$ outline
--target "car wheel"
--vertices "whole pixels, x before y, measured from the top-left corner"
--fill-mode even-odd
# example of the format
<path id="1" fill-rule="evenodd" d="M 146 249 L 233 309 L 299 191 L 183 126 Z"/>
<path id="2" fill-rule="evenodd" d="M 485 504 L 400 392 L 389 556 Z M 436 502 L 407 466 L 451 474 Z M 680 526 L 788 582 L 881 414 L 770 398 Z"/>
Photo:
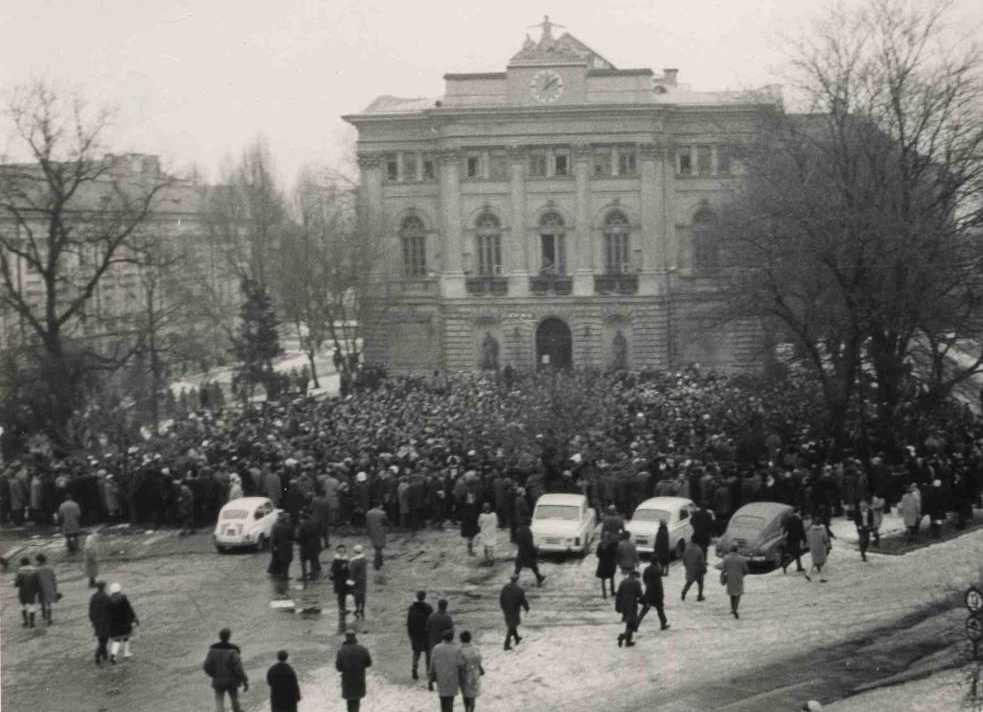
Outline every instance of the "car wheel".
<path id="1" fill-rule="evenodd" d="M 216 544 L 216 548 L 217 552 L 221 554 L 225 554 L 227 550 L 225 546 L 220 545 Z"/>
<path id="2" fill-rule="evenodd" d="M 685 548 L 685 540 L 681 538 L 677 543 L 675 550 L 675 554 L 677 559 L 682 559 Z"/>
<path id="3" fill-rule="evenodd" d="M 256 552 L 264 551 L 267 547 L 267 540 L 264 534 L 259 534 L 257 538 L 256 545 Z"/>

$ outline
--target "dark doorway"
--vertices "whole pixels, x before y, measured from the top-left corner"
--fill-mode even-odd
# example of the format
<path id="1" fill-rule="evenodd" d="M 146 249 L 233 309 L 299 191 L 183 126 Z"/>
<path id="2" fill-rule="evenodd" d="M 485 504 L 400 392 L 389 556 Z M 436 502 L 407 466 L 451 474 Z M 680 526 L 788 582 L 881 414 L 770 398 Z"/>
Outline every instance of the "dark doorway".
<path id="1" fill-rule="evenodd" d="M 565 369 L 572 367 L 572 338 L 570 328 L 563 320 L 556 318 L 549 318 L 541 322 L 536 331 L 537 368 L 551 367 Z"/>

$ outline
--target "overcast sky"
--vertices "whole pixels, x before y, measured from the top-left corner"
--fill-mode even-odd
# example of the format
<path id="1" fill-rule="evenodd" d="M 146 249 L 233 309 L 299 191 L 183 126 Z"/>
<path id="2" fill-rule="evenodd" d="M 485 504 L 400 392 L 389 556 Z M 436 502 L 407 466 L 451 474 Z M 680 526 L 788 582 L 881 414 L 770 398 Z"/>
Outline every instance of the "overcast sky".
<path id="1" fill-rule="evenodd" d="M 503 71 L 510 56 L 519 49 L 527 31 L 537 38 L 540 30 L 526 28 L 541 21 L 543 13 L 619 67 L 680 68 L 680 81 L 702 90 L 748 87 L 772 83 L 783 61 L 775 39 L 807 21 L 821 3 L 805 0 L 614 0 L 583 3 L 555 0 L 498 0 L 469 3 L 458 0 L 6 0 L 0 3 L 0 88 L 5 89 L 37 76 L 77 89 L 93 101 L 113 104 L 119 110 L 114 145 L 120 149 L 161 154 L 169 165 L 179 168 L 196 163 L 207 177 L 215 177 L 223 158 L 235 155 L 259 133 L 267 138 L 283 180 L 290 183 L 303 163 L 336 161 L 340 145 L 351 138 L 339 116 L 360 111 L 377 95 L 439 96 L 445 72 Z M 983 21 L 983 1 L 956 0 L 956 14 L 964 27 Z"/>

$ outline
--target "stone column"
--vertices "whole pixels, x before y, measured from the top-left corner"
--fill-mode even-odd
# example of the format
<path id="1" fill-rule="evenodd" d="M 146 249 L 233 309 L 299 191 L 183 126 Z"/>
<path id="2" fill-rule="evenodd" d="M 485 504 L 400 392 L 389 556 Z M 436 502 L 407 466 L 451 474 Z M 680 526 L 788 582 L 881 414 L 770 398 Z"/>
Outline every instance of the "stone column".
<path id="1" fill-rule="evenodd" d="M 640 269 L 639 280 L 639 294 L 648 295 L 660 294 L 664 291 L 663 279 L 665 271 L 665 203 L 662 191 L 664 180 L 663 171 L 664 147 L 660 142 L 643 143 L 639 146 L 641 206 L 641 228 L 638 237 L 642 250 L 642 263 L 636 266 Z"/>
<path id="2" fill-rule="evenodd" d="M 665 269 L 669 272 L 676 270 L 680 267 L 680 250 L 676 230 L 677 219 L 675 214 L 676 196 L 675 178 L 676 174 L 676 155 L 677 147 L 674 142 L 668 141 L 664 143 L 662 193 L 663 202 L 665 235 L 663 240 L 664 246 L 663 256 Z"/>
<path id="3" fill-rule="evenodd" d="M 529 248 L 526 230 L 525 167 L 525 152 L 521 147 L 511 146 L 508 152 L 510 171 L 511 227 L 507 248 L 508 256 L 506 262 L 508 267 L 509 295 L 523 297 L 529 294 Z"/>
<path id="4" fill-rule="evenodd" d="M 372 236 L 379 235 L 384 235 L 385 226 L 384 221 L 384 210 L 382 194 L 382 154 L 377 152 L 360 152 L 357 156 L 360 172 L 362 189 L 358 206 L 358 219 L 365 234 Z M 398 274 L 402 265 L 386 259 L 390 270 L 396 269 L 394 274 Z M 377 265 L 374 270 L 384 273 L 386 265 Z"/>
<path id="5" fill-rule="evenodd" d="M 578 296 L 593 295 L 594 249 L 592 235 L 590 213 L 590 170 L 591 148 L 589 144 L 578 144 L 573 146 L 573 154 L 575 177 L 575 202 L 576 244 L 573 257 L 569 253 L 568 243 L 568 263 L 577 265 L 573 277 L 573 293 Z"/>
<path id="6" fill-rule="evenodd" d="M 441 283 L 441 293 L 443 297 L 465 297 L 464 276 L 462 265 L 462 234 L 459 175 L 461 155 L 458 150 L 442 150 L 440 154 L 440 206 L 441 210 L 440 227 L 442 238 Z"/>

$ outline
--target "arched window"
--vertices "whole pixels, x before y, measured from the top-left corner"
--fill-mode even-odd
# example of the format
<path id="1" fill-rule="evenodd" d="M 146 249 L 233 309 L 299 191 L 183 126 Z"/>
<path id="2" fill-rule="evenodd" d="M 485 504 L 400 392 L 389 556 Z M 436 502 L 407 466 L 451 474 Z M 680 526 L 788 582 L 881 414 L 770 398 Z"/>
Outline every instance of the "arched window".
<path id="1" fill-rule="evenodd" d="M 540 274 L 566 275 L 564 224 L 562 216 L 555 212 L 547 212 L 540 218 L 541 259 Z"/>
<path id="2" fill-rule="evenodd" d="M 719 266 L 719 251 L 714 233 L 717 222 L 717 217 L 710 208 L 703 207 L 694 215 L 692 228 L 693 242 L 693 267 L 696 272 L 712 272 L 717 270 Z"/>
<path id="3" fill-rule="evenodd" d="M 481 276 L 496 276 L 502 273 L 501 261 L 501 231 L 500 222 L 496 216 L 489 212 L 484 212 L 476 219 L 477 274 Z"/>
<path id="4" fill-rule="evenodd" d="M 630 266 L 629 222 L 623 212 L 614 209 L 606 215 L 604 223 L 605 272 L 609 274 L 623 274 L 629 272 Z"/>
<path id="5" fill-rule="evenodd" d="M 403 220 L 400 231 L 400 236 L 402 244 L 403 255 L 404 275 L 408 277 L 421 277 L 427 275 L 426 256 L 426 235 L 423 221 L 417 216 L 410 215 Z"/>

